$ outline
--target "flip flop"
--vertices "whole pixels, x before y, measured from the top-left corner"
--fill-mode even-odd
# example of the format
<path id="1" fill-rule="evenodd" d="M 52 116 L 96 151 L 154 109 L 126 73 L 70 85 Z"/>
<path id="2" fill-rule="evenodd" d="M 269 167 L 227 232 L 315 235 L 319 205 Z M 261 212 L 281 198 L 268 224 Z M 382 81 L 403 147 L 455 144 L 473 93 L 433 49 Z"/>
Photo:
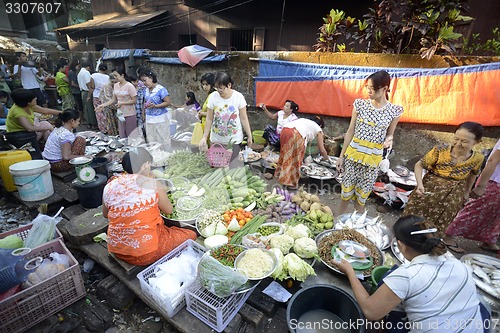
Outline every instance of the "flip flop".
<path id="1" fill-rule="evenodd" d="M 450 250 L 456 253 L 460 253 L 459 254 L 466 252 L 457 244 L 446 244 L 445 242 L 446 247 Z"/>
<path id="2" fill-rule="evenodd" d="M 485 246 L 482 243 L 479 247 L 483 250 L 489 252 L 496 253 L 500 250 L 498 249 L 493 249 L 489 247 Z"/>

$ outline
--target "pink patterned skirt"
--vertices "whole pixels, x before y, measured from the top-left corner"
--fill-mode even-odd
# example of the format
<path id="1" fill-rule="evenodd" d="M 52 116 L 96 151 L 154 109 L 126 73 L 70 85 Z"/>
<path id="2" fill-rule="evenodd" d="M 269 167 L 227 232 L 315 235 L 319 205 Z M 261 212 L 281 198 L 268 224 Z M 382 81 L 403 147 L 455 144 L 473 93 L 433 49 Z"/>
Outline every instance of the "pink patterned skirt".
<path id="1" fill-rule="evenodd" d="M 487 185 L 485 192 L 482 196 L 476 199 L 471 199 L 458 214 L 446 230 L 446 235 L 458 236 L 490 244 L 496 244 L 500 233 L 500 184 L 490 180 Z"/>

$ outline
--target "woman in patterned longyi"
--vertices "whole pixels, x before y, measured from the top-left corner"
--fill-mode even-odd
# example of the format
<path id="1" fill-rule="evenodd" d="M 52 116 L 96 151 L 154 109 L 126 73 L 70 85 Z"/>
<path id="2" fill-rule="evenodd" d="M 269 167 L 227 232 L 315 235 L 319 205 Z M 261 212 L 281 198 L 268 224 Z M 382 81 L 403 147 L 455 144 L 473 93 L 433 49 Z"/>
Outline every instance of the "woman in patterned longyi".
<path id="1" fill-rule="evenodd" d="M 173 209 L 164 187 L 151 176 L 150 165 L 152 158 L 148 151 L 142 148 L 137 148 L 127 153 L 123 158 L 123 168 L 127 173 L 116 177 L 109 182 L 104 189 L 103 196 L 103 216 L 109 218 L 108 237 L 108 251 L 115 254 L 119 258 L 131 264 L 143 266 L 151 264 L 164 256 L 188 239 L 196 240 L 196 233 L 186 229 L 165 226 L 159 211 L 170 214 Z"/>
<path id="2" fill-rule="evenodd" d="M 345 136 L 343 149 L 337 162 L 337 168 L 342 174 L 342 189 L 341 196 L 342 200 L 339 206 L 338 215 L 343 214 L 347 208 L 350 200 L 354 200 L 355 209 L 359 212 L 363 212 L 366 201 L 371 191 L 379 172 L 379 164 L 382 160 L 383 148 L 392 148 L 393 134 L 403 112 L 403 107 L 388 102 L 388 95 L 390 83 L 390 75 L 384 71 L 379 71 L 367 77 L 365 86 L 368 91 L 369 99 L 355 99 L 350 124 Z"/>

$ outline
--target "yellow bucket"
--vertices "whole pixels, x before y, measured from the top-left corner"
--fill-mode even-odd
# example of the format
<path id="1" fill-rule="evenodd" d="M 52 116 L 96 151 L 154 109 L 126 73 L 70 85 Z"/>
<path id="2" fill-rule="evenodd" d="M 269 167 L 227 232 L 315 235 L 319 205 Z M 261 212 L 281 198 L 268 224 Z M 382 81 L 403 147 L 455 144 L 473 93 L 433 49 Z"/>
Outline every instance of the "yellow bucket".
<path id="1" fill-rule="evenodd" d="M 264 132 L 263 130 L 254 130 L 252 133 L 253 141 L 254 143 L 264 145 L 267 141 L 261 136 L 265 133 Z"/>

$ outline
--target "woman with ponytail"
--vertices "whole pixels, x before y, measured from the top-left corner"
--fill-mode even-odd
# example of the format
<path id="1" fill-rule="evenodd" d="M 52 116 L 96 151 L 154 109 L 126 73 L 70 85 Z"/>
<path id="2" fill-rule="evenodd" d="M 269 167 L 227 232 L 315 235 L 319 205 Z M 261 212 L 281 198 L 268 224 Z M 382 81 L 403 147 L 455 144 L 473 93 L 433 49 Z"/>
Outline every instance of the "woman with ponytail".
<path id="1" fill-rule="evenodd" d="M 487 332 L 488 322 L 490 316 L 486 308 L 480 302 L 477 295 L 476 287 L 470 271 L 467 266 L 454 257 L 444 255 L 447 250 L 444 242 L 436 234 L 436 227 L 420 216 L 408 215 L 397 220 L 393 227 L 399 250 L 409 262 L 402 265 L 383 278 L 383 284 L 370 296 L 358 279 L 350 263 L 344 260 L 337 264 L 339 268 L 348 278 L 355 296 L 367 320 L 378 320 L 389 314 L 385 320 L 386 326 L 394 328 L 385 332 L 432 332 L 437 333 L 460 332 Z M 391 316 L 396 306 L 401 311 L 401 305 L 405 313 L 396 320 Z M 403 316 L 407 318 L 407 322 L 402 321 Z"/>
<path id="2" fill-rule="evenodd" d="M 345 135 L 343 148 L 336 165 L 338 170 L 342 175 L 341 201 L 337 215 L 343 215 L 352 199 L 355 210 L 361 213 L 365 210 L 365 203 L 372 190 L 373 186 L 379 173 L 379 165 L 383 158 L 384 149 L 392 149 L 394 132 L 403 112 L 403 108 L 388 101 L 391 77 L 387 72 L 382 70 L 372 74 L 365 80 L 365 87 L 367 91 L 368 99 L 355 99 L 350 125 Z"/>
<path id="3" fill-rule="evenodd" d="M 51 170 L 55 172 L 61 172 L 68 171 L 74 168 L 68 161 L 76 157 L 83 156 L 85 152 L 86 141 L 83 137 L 77 136 L 72 132 L 80 125 L 80 117 L 78 112 L 73 109 L 67 109 L 58 115 L 58 117 L 55 123 L 56 129 L 52 131 L 48 138 L 42 155 L 44 159 L 49 161 L 51 166 Z"/>

